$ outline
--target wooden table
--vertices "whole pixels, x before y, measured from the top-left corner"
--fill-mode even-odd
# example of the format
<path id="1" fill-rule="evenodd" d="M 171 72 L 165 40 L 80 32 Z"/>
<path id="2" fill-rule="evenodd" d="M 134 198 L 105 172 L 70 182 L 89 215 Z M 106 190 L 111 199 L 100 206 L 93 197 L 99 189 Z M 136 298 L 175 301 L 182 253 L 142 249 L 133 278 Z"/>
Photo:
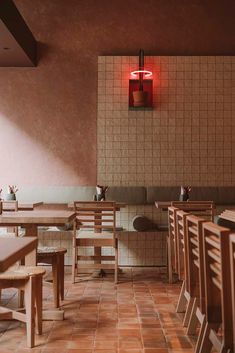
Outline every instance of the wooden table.
<path id="1" fill-rule="evenodd" d="M 7 270 L 7 269 L 18 261 L 22 259 L 28 254 L 33 251 L 35 255 L 36 254 L 37 242 L 38 242 L 36 237 L 29 237 L 21 238 L 17 237 L 13 238 L 6 237 L 5 239 L 4 236 L 0 238 L 0 272 L 3 272 Z"/>
<path id="2" fill-rule="evenodd" d="M 0 226 L 8 226 L 12 227 L 17 226 L 22 226 L 26 231 L 25 236 L 37 236 L 38 232 L 37 230 L 38 226 L 61 226 L 74 221 L 76 215 L 73 211 L 53 210 L 33 210 L 31 211 L 5 212 L 0 215 Z"/>
<path id="3" fill-rule="evenodd" d="M 0 226 L 7 227 L 22 226 L 25 230 L 25 236 L 38 236 L 38 226 L 61 226 L 74 221 L 76 214 L 70 211 L 52 210 L 33 210 L 31 211 L 5 212 L 0 215 Z M 26 265 L 36 266 L 36 256 L 31 257 L 27 256 L 26 259 Z"/>
<path id="4" fill-rule="evenodd" d="M 155 204 L 156 208 L 164 210 L 167 210 L 169 206 L 170 208 L 171 204 L 171 201 L 155 201 Z"/>
<path id="5" fill-rule="evenodd" d="M 44 203 L 42 202 L 37 202 L 27 203 L 23 203 L 19 202 L 18 205 L 18 210 L 21 211 L 25 211 L 34 210 L 34 208 L 35 208 L 42 205 Z"/>
<path id="6" fill-rule="evenodd" d="M 33 236 L 37 237 L 38 233 L 38 226 L 60 226 L 74 221 L 76 217 L 75 213 L 70 211 L 34 210 L 30 211 L 4 212 L 0 216 L 0 226 L 9 227 L 17 226 L 21 226 L 25 228 L 25 236 Z M 48 310 L 43 312 L 43 320 L 63 320 L 64 316 L 64 310 Z M 33 252 L 25 257 L 25 264 L 27 265 L 36 266 L 36 248 Z"/>
<path id="7" fill-rule="evenodd" d="M 235 210 L 226 210 L 222 212 L 219 216 L 219 218 L 220 218 L 231 221 L 231 222 L 235 222 Z"/>

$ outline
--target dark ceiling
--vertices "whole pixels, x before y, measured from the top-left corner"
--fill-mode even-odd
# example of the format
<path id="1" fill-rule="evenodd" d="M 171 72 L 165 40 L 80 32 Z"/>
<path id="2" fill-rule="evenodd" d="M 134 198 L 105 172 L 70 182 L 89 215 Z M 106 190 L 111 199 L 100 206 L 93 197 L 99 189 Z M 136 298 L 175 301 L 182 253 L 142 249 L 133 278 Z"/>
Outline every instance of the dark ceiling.
<path id="1" fill-rule="evenodd" d="M 1 0 L 0 5 L 0 66 L 5 67 L 21 67 L 36 66 L 37 50 L 37 44 L 30 30 L 12 0 Z"/>

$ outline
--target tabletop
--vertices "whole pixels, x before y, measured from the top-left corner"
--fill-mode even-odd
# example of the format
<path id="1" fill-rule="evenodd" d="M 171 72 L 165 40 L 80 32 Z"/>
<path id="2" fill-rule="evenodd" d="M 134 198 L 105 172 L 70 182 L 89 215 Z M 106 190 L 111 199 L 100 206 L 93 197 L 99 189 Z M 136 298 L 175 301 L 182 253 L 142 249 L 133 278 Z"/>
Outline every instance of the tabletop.
<path id="1" fill-rule="evenodd" d="M 43 204 L 43 202 L 31 202 L 33 203 L 27 202 L 28 203 L 19 202 L 18 205 L 18 209 L 19 211 L 28 210 L 33 210 L 34 208 L 39 206 Z"/>
<path id="2" fill-rule="evenodd" d="M 0 225 L 22 225 L 26 224 L 47 225 L 62 225 L 66 223 L 73 221 L 76 215 L 73 211 L 59 210 L 33 210 L 31 211 L 6 212 L 3 212 L 0 216 Z"/>
<path id="3" fill-rule="evenodd" d="M 7 238 L 1 237 L 0 240 L 0 272 L 5 272 L 8 268 L 19 260 L 23 258 L 37 247 L 37 238 L 35 237 L 17 237 L 13 238 L 5 237 Z"/>
<path id="4" fill-rule="evenodd" d="M 164 209 L 164 210 L 171 206 L 171 202 L 169 201 L 155 201 L 155 204 L 156 208 L 160 209 Z"/>

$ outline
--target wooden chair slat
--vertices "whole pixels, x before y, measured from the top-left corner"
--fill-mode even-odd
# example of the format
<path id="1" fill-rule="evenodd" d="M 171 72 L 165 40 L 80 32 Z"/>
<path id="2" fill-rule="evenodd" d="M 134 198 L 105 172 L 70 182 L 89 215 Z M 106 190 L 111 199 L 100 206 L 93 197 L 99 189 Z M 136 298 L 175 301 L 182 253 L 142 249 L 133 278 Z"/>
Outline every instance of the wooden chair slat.
<path id="1" fill-rule="evenodd" d="M 209 236 L 205 238 L 205 241 L 209 244 L 216 248 L 218 250 L 220 250 L 220 244 L 217 237 L 216 237 Z"/>
<path id="2" fill-rule="evenodd" d="M 221 260 L 219 251 L 217 249 L 213 249 L 211 250 L 207 250 L 208 256 L 212 258 L 214 260 L 219 263 L 221 263 Z M 209 242 L 207 243 L 211 245 L 214 243 L 209 243 Z"/>
<path id="3" fill-rule="evenodd" d="M 229 252 L 229 236 L 230 230 L 219 226 L 211 222 L 207 222 L 203 224 L 203 226 L 204 261 L 205 277 L 205 299 L 206 321 L 206 327 L 204 331 L 199 353 L 207 352 L 211 351 L 212 347 L 218 352 L 230 352 L 233 348 L 233 329 L 232 324 L 233 320 L 232 307 L 231 274 Z M 220 333 L 219 327 L 223 328 Z"/>
<path id="4" fill-rule="evenodd" d="M 115 277 L 115 282 L 117 282 L 118 266 L 118 240 L 116 234 L 116 203 L 107 201 L 102 202 L 90 201 L 89 202 L 83 201 L 74 201 L 74 209 L 76 213 L 76 227 L 74 228 L 73 245 L 73 255 L 72 278 L 74 284 L 77 273 L 79 268 L 98 268 L 102 269 L 102 265 L 105 268 L 110 268 L 114 269 Z M 84 256 L 77 253 L 80 246 L 85 247 L 94 247 L 94 256 Z M 115 254 L 114 256 L 102 256 L 101 251 L 101 247 L 113 247 Z M 81 263 L 81 261 L 93 261 L 92 267 L 90 263 Z M 112 264 L 103 263 L 109 260 Z"/>
<path id="5" fill-rule="evenodd" d="M 215 263 L 211 264 L 210 263 L 210 268 L 219 278 L 221 275 L 221 266 L 219 264 Z"/>

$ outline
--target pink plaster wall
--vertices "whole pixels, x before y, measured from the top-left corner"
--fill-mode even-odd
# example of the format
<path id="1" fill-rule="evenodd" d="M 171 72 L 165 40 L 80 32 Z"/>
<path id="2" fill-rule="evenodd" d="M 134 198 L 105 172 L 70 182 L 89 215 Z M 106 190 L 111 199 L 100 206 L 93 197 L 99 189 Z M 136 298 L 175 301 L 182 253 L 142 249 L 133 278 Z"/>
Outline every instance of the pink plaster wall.
<path id="1" fill-rule="evenodd" d="M 165 55 L 201 55 L 234 54 L 235 41 L 234 16 L 234 1 L 208 0 L 203 1 L 147 0 L 143 1 L 125 0 L 16 0 L 15 2 L 39 43 L 39 64 L 37 68 L 0 68 L 0 163 L 1 167 L 0 182 L 6 184 L 11 182 L 20 185 L 91 185 L 96 183 L 96 129 L 97 107 L 97 55 L 135 55 L 141 46 L 146 50 L 146 54 Z"/>

